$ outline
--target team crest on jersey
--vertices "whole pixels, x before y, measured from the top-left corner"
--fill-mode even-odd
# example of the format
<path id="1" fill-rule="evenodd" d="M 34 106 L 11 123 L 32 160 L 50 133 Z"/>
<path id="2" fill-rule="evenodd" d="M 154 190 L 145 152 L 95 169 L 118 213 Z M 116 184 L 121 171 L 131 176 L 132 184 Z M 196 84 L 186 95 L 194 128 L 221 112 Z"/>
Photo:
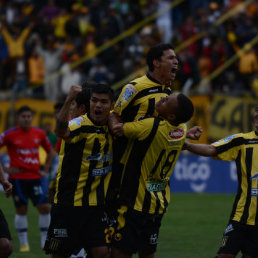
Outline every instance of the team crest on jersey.
<path id="1" fill-rule="evenodd" d="M 116 233 L 114 237 L 115 240 L 117 241 L 121 241 L 122 237 L 122 234 L 120 233 Z"/>
<path id="2" fill-rule="evenodd" d="M 78 125 L 79 126 L 82 120 L 83 122 L 84 118 L 82 117 L 78 117 L 76 118 L 75 118 L 69 121 L 69 126 L 73 125 L 74 124 Z"/>
<path id="3" fill-rule="evenodd" d="M 173 140 L 182 138 L 184 135 L 184 130 L 180 128 L 176 129 L 175 129 L 169 132 L 168 135 L 169 138 L 173 139 Z"/>
<path id="4" fill-rule="evenodd" d="M 33 140 L 35 144 L 38 144 L 39 143 L 39 139 L 36 138 Z"/>
<path id="5" fill-rule="evenodd" d="M 137 91 L 132 85 L 128 84 L 126 87 L 126 88 L 122 96 L 120 101 L 119 102 L 117 106 L 120 107 L 121 107 L 122 103 L 124 102 L 128 102 L 131 97 L 135 94 L 137 93 Z"/>

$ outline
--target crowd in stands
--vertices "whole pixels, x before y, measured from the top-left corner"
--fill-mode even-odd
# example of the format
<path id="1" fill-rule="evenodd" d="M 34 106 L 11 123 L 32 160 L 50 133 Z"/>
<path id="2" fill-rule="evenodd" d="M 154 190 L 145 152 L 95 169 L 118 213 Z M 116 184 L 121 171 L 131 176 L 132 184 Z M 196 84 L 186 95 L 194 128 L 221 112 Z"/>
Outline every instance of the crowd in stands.
<path id="1" fill-rule="evenodd" d="M 258 0 L 249 1 L 227 0 L 210 1 L 206 0 L 185 0 L 175 6 L 170 6 L 173 1 L 161 0 L 109 0 L 105 1 L 97 0 L 92 1 L 88 0 L 0 0 L 0 98 L 8 97 L 8 92 L 13 92 L 17 96 L 31 96 L 56 101 L 65 97 L 71 84 L 79 84 L 85 79 L 99 82 L 105 82 L 111 85 L 120 81 L 129 75 L 145 67 L 145 55 L 149 47 L 160 42 L 169 42 L 180 49 L 177 53 L 181 65 L 173 88 L 201 94 L 211 94 L 215 92 L 239 95 L 244 93 L 258 96 L 258 47 L 254 44 L 247 44 L 257 35 L 258 9 Z M 156 16 L 138 29 L 132 35 L 126 36 L 112 44 L 113 40 L 124 32 L 143 21 L 164 7 L 169 7 L 168 11 Z M 236 54 L 238 58 L 210 80 L 208 75 L 227 64 Z M 229 14 L 238 4 L 242 4 L 235 14 Z M 226 17 L 220 22 L 215 22 L 221 17 Z M 188 45 L 182 46 L 190 39 L 192 40 Z M 109 47 L 102 47 L 109 43 Z"/>

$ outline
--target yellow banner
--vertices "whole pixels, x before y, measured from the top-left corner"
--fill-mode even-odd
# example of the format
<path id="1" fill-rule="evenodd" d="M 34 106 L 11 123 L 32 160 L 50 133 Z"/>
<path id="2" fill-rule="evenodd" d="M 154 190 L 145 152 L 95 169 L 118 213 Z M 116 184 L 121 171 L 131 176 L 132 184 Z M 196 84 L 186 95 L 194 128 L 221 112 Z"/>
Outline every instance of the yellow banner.
<path id="1" fill-rule="evenodd" d="M 199 140 L 197 141 L 193 141 L 191 142 L 198 143 L 208 143 L 208 138 L 207 133 L 210 120 L 210 98 L 211 97 L 202 95 L 200 96 L 192 96 L 190 97 L 193 103 L 195 111 L 194 110 L 194 114 L 191 120 L 190 119 L 189 128 L 190 128 L 197 125 L 202 127 L 203 131 L 203 132 Z"/>
<path id="2" fill-rule="evenodd" d="M 44 101 L 46 100 L 27 99 L 23 98 L 15 102 L 14 107 L 15 111 L 22 106 L 25 105 L 29 106 L 32 110 L 34 115 L 33 116 L 33 126 L 43 128 L 45 123 L 50 122 L 53 130 L 55 126 L 54 109 L 54 102 Z M 0 118 L 0 133 L 1 133 L 10 128 L 13 126 L 12 123 L 14 119 L 14 126 L 15 124 L 15 115 L 12 111 L 11 104 L 9 101 L 1 101 Z"/>
<path id="3" fill-rule="evenodd" d="M 211 141 L 220 139 L 232 134 L 236 133 L 245 132 L 243 133 L 253 130 L 253 116 L 255 107 L 258 103 L 257 99 L 250 97 L 232 97 L 221 95 L 215 95 L 212 100 L 211 105 L 211 116 L 208 134 L 209 138 Z"/>

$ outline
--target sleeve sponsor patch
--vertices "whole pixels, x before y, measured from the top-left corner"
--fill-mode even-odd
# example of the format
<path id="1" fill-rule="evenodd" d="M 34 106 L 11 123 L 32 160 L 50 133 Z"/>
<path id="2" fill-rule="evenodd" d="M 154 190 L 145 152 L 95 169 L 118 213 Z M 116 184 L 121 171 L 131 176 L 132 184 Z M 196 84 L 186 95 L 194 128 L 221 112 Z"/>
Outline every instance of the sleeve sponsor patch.
<path id="1" fill-rule="evenodd" d="M 216 142 L 212 143 L 213 146 L 216 146 L 221 144 L 225 144 L 232 140 L 233 139 L 237 137 L 237 134 L 233 134 L 235 135 L 231 135 Z"/>
<path id="2" fill-rule="evenodd" d="M 75 125 L 75 124 L 79 126 L 81 123 L 82 120 L 83 122 L 84 118 L 82 117 L 79 117 L 75 118 L 69 121 L 69 126 Z"/>
<path id="3" fill-rule="evenodd" d="M 117 106 L 117 107 L 121 107 L 122 103 L 124 102 L 128 102 L 132 96 L 136 94 L 137 92 L 137 91 L 133 86 L 133 85 L 128 84 L 126 87 L 126 88 Z"/>

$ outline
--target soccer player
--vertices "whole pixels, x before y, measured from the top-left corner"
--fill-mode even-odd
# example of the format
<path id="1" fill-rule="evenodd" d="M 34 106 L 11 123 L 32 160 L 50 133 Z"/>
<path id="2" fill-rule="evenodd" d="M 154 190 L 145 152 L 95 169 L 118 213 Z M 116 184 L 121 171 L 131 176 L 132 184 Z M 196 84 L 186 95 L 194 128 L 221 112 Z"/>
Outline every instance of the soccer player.
<path id="1" fill-rule="evenodd" d="M 4 169 L 9 175 L 9 180 L 13 186 L 13 190 L 12 195 L 16 209 L 15 222 L 15 227 L 18 233 L 18 237 L 20 242 L 20 252 L 26 252 L 30 250 L 27 235 L 28 224 L 27 219 L 28 197 L 32 200 L 33 205 L 36 206 L 39 212 L 39 225 L 41 237 L 41 247 L 43 247 L 45 241 L 47 230 L 50 220 L 50 209 L 47 194 L 47 188 L 46 181 L 41 178 L 46 176 L 51 165 L 54 153 L 51 145 L 48 140 L 46 135 L 43 130 L 31 126 L 33 117 L 32 110 L 27 106 L 21 106 L 17 112 L 17 118 L 18 126 L 8 130 L 1 134 L 0 139 L 0 147 L 6 146 L 10 160 L 10 167 Z M 40 171 L 39 154 L 39 147 L 40 145 L 46 150 L 47 154 L 46 162 L 43 171 Z"/>
<path id="2" fill-rule="evenodd" d="M 128 138 L 135 139 L 131 147 L 132 151 L 128 154 L 127 161 L 122 172 L 122 178 L 118 194 L 118 202 L 120 206 L 118 210 L 117 226 L 112 241 L 112 257 L 117 258 L 132 257 L 132 254 L 138 252 L 141 257 L 153 258 L 156 249 L 161 221 L 170 200 L 170 194 L 169 179 L 182 148 L 186 137 L 187 131 L 186 123 L 192 116 L 194 108 L 191 100 L 182 94 L 171 94 L 156 103 L 155 108 L 158 114 L 158 117 L 146 118 L 136 122 L 120 123 L 114 125 L 114 130 L 115 135 L 119 136 L 123 135 Z"/>
<path id="3" fill-rule="evenodd" d="M 10 256 L 12 252 L 12 243 L 11 236 L 7 222 L 1 209 L 0 210 L 0 258 L 5 258 Z M 12 184 L 8 182 L 8 181 L 5 177 L 3 168 L 1 162 L 0 164 L 0 183 L 2 184 L 6 197 L 9 197 L 12 191 Z"/>
<path id="4" fill-rule="evenodd" d="M 107 123 L 110 111 L 113 107 L 113 92 L 111 88 L 103 84 L 97 84 L 92 90 L 89 113 L 71 120 L 69 123 L 69 110 L 73 101 L 82 90 L 81 86 L 72 86 L 70 91 L 62 108 L 58 115 L 56 126 L 56 131 L 57 135 L 63 138 L 59 155 L 59 165 L 57 177 L 57 187 L 53 205 L 51 209 L 51 220 L 46 243 L 44 248 L 47 254 L 52 254 L 52 257 L 69 257 L 71 254 L 76 253 L 83 247 L 90 250 L 93 257 L 109 257 L 110 255 L 107 240 L 109 238 L 107 226 L 108 217 L 104 209 L 105 198 L 111 174 L 112 154 L 112 138 L 108 128 Z"/>
<path id="5" fill-rule="evenodd" d="M 123 88 L 114 108 L 114 112 L 110 115 L 109 124 L 111 131 L 113 131 L 113 126 L 120 122 L 129 122 L 136 121 L 149 116 L 157 116 L 157 113 L 155 109 L 155 103 L 161 99 L 161 97 L 165 97 L 172 92 L 170 88 L 172 82 L 175 78 L 178 67 L 178 60 L 172 46 L 168 44 L 161 43 L 152 47 L 147 54 L 146 61 L 148 66 L 148 70 L 147 74 L 134 80 L 125 86 Z M 112 203 L 114 198 L 117 187 L 118 187 L 123 168 L 127 161 L 128 154 L 131 150 L 132 143 L 133 139 L 128 139 L 121 137 L 114 141 L 114 160 L 113 171 L 107 198 Z M 202 131 L 200 127 L 193 127 L 187 131 L 187 137 L 193 139 L 199 139 Z"/>
<path id="6" fill-rule="evenodd" d="M 258 257 L 258 184 L 258 157 L 258 106 L 257 104 L 254 114 L 254 122 L 255 130 L 248 133 L 240 133 L 233 135 L 227 137 L 209 145 L 205 144 L 201 144 L 185 143 L 185 148 L 194 153 L 204 156 L 211 156 L 217 159 L 227 161 L 235 161 L 237 169 L 238 181 L 238 190 L 228 224 L 223 235 L 220 248 L 218 251 L 218 258 L 234 258 L 241 250 L 244 258 L 253 258 Z"/>

